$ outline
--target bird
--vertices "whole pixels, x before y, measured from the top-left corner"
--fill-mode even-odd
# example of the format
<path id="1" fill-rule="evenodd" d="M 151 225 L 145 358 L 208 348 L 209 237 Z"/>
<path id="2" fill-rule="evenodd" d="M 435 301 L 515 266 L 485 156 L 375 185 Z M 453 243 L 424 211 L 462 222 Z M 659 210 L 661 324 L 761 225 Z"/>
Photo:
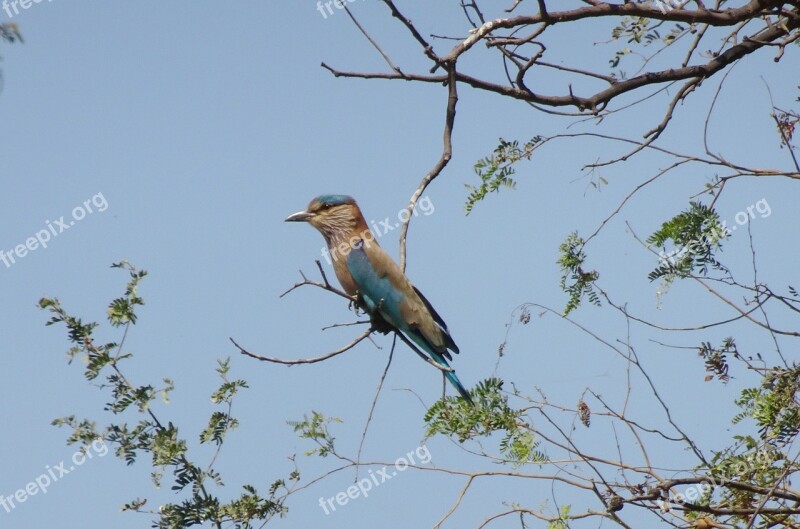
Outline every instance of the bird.
<path id="1" fill-rule="evenodd" d="M 306 209 L 288 216 L 285 222 L 307 222 L 322 234 L 330 253 L 335 274 L 344 291 L 357 300 L 359 306 L 372 318 L 374 327 L 383 332 L 395 331 L 409 338 L 437 364 L 448 369 L 443 371 L 444 375 L 468 403 L 473 404 L 471 397 L 447 362 L 452 360 L 451 352 L 457 354 L 459 350 L 450 333 L 446 324 L 430 303 L 410 281 L 391 257 L 381 248 L 369 227 L 356 201 L 349 195 L 328 194 L 318 196 L 311 201 Z"/>

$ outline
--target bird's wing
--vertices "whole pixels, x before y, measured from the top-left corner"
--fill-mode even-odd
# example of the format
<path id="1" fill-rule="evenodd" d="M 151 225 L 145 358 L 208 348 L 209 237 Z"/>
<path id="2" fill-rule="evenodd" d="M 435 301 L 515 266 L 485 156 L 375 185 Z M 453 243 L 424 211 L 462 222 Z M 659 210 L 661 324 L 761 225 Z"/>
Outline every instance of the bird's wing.
<path id="1" fill-rule="evenodd" d="M 369 257 L 365 249 L 363 241 L 353 246 L 347 257 L 347 267 L 369 312 L 379 312 L 389 324 L 402 331 L 407 331 L 407 325 L 403 318 L 400 307 L 404 297 L 401 291 L 392 284 L 389 274 L 389 267 L 385 261 L 379 258 L 375 264 Z M 377 245 L 369 245 L 373 248 L 385 254 Z M 390 259 L 389 263 L 394 264 Z"/>
<path id="2" fill-rule="evenodd" d="M 431 304 L 417 288 L 412 285 L 412 287 L 429 312 L 444 336 L 447 349 L 451 350 L 457 354 L 460 352 L 448 330 L 447 325 Z"/>
<path id="3" fill-rule="evenodd" d="M 371 313 L 378 312 L 384 320 L 397 330 L 407 335 L 436 362 L 445 367 L 449 367 L 447 360 L 453 360 L 447 348 L 457 353 L 458 349 L 449 334 L 446 325 L 442 319 L 420 292 L 411 284 L 393 260 L 376 244 L 362 241 L 353 246 L 347 258 L 347 268 L 358 288 L 359 294 Z M 454 372 L 449 370 L 443 374 L 454 386 L 466 401 L 472 403 L 470 396 Z"/>
<path id="4" fill-rule="evenodd" d="M 347 263 L 349 271 L 359 289 L 360 294 L 371 311 L 377 311 L 392 325 L 409 336 L 429 353 L 437 352 L 450 359 L 449 348 L 457 353 L 458 348 L 450 336 L 446 324 L 425 298 L 408 280 L 393 260 L 378 245 L 366 243 L 355 245 L 348 256 Z"/>

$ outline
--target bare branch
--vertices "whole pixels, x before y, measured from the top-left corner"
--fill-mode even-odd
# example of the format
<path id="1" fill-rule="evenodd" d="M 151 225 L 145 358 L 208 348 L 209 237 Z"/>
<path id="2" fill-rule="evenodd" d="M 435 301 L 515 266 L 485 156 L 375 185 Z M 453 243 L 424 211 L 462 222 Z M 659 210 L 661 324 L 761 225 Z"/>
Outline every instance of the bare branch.
<path id="1" fill-rule="evenodd" d="M 373 329 L 369 329 L 361 334 L 353 341 L 339 349 L 321 356 L 305 359 L 290 360 L 273 357 L 267 357 L 250 352 L 242 347 L 231 337 L 228 338 L 240 352 L 242 354 L 261 361 L 286 365 L 296 365 L 316 363 L 326 360 L 343 353 L 351 349 L 356 345 L 368 337 L 371 333 Z"/>
<path id="2" fill-rule="evenodd" d="M 400 268 L 405 272 L 406 264 L 406 239 L 413 211 L 417 202 L 427 187 L 442 171 L 447 165 L 452 157 L 452 134 L 455 118 L 458 99 L 456 77 L 456 66 L 454 62 L 448 66 L 448 94 L 443 135 L 443 147 L 441 157 L 428 174 L 424 177 L 416 190 L 413 194 L 406 209 L 407 213 L 401 227 L 400 238 Z"/>

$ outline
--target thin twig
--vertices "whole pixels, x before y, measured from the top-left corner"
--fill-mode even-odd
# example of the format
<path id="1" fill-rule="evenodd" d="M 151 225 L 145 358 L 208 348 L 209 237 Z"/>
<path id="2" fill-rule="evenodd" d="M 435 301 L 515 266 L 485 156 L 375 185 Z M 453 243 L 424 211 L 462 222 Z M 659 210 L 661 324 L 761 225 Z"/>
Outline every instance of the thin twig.
<path id="1" fill-rule="evenodd" d="M 379 381 L 362 434 L 356 457 L 357 468 L 361 459 L 361 455 L 368 429 L 372 419 L 374 411 L 386 377 L 392 361 L 395 348 L 397 334 L 393 338 L 386 366 Z M 358 482 L 358 469 L 357 471 L 355 481 Z"/>
<path id="2" fill-rule="evenodd" d="M 351 349 L 371 334 L 372 329 L 368 329 L 351 342 L 339 349 L 321 356 L 304 359 L 290 360 L 273 357 L 268 357 L 256 354 L 249 351 L 240 346 L 231 336 L 229 340 L 239 349 L 240 353 L 255 359 L 272 363 L 287 365 L 295 365 L 308 364 L 320 362 L 341 354 Z"/>

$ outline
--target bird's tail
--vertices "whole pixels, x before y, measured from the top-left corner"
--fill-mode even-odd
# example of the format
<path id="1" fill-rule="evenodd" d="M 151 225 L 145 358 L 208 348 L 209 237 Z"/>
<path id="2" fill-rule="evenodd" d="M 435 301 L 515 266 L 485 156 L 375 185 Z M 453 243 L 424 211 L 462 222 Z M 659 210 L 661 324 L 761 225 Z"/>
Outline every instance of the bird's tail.
<path id="1" fill-rule="evenodd" d="M 419 345 L 435 362 L 444 367 L 450 368 L 446 358 L 442 353 L 437 352 L 426 338 L 419 333 L 410 333 L 411 339 Z M 457 390 L 463 399 L 467 401 L 470 405 L 475 405 L 469 394 L 456 375 L 454 371 L 443 371 L 446 377 Z M 456 348 L 454 352 L 458 352 Z"/>
<path id="2" fill-rule="evenodd" d="M 454 371 L 444 371 L 445 376 L 457 390 L 464 400 L 473 405 L 475 405 L 469 394 L 456 375 Z M 445 367 L 450 367 L 445 358 L 440 354 L 436 352 L 432 352 L 431 355 L 434 360 L 439 364 Z"/>
<path id="3" fill-rule="evenodd" d="M 457 390 L 460 394 L 469 404 L 474 405 L 474 403 L 471 398 L 469 394 L 463 386 L 460 381 L 456 375 L 454 371 L 448 371 L 444 373 L 446 377 Z"/>

